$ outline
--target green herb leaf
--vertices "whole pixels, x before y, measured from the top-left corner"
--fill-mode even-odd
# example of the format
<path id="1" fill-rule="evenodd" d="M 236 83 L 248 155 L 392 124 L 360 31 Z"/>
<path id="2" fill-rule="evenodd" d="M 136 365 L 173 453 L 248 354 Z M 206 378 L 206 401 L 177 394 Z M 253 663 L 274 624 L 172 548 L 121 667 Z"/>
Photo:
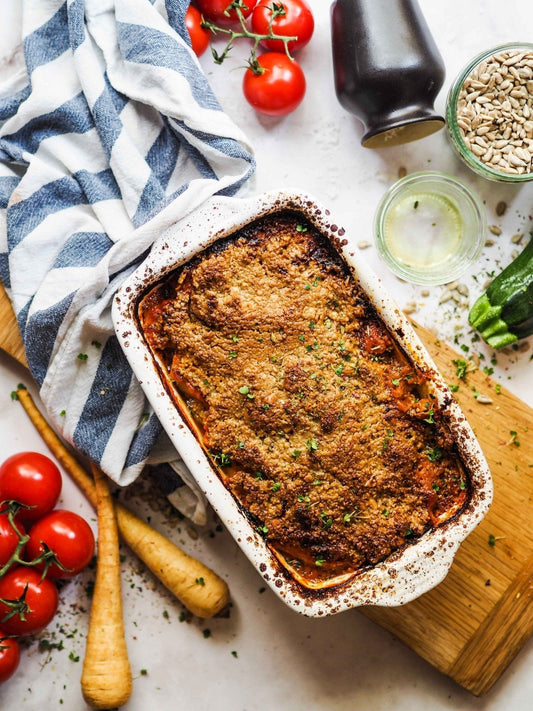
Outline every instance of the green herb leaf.
<path id="1" fill-rule="evenodd" d="M 460 379 L 464 379 L 466 375 L 468 367 L 468 363 L 462 359 L 455 359 L 451 361 L 456 366 L 456 376 Z"/>
<path id="2" fill-rule="evenodd" d="M 310 452 L 318 450 L 319 446 L 319 444 L 317 440 L 313 438 L 308 440 L 307 439 L 306 445 L 308 452 Z"/>
<path id="3" fill-rule="evenodd" d="M 425 453 L 429 460 L 429 461 L 433 462 L 437 461 L 442 458 L 442 451 L 437 447 L 431 447 L 433 448 L 428 448 Z"/>

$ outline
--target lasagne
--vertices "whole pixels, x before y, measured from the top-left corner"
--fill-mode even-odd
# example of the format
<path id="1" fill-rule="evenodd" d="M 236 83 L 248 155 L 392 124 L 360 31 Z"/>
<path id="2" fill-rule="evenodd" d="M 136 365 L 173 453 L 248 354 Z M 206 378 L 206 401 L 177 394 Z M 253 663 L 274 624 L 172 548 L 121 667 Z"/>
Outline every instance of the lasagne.
<path id="1" fill-rule="evenodd" d="M 428 376 L 414 365 L 398 345 L 336 249 L 313 224 L 297 212 L 285 211 L 268 215 L 223 238 L 163 278 L 138 301 L 138 317 L 143 335 L 174 401 L 213 463 L 213 467 L 250 521 L 291 575 L 306 587 L 330 586 L 374 565 L 456 516 L 467 505 L 471 487 L 442 414 L 427 384 Z"/>

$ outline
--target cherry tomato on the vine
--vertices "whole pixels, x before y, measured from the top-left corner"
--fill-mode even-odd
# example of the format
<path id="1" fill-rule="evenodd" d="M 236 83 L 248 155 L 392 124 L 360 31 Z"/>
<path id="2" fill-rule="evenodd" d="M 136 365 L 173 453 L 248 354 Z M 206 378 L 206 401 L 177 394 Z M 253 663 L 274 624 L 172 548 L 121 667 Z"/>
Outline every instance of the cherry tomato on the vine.
<path id="1" fill-rule="evenodd" d="M 314 29 L 314 19 L 311 9 L 305 0 L 276 0 L 268 2 L 260 2 L 254 9 L 251 19 L 252 32 L 263 35 L 269 33 L 269 27 L 272 19 L 272 33 L 286 37 L 296 36 L 297 40 L 288 41 L 289 52 L 293 52 L 305 46 L 312 37 Z M 284 52 L 284 44 L 282 40 L 265 40 L 260 41 L 261 45 L 270 50 Z M 285 14 L 273 16 L 273 9 L 282 6 Z"/>
<path id="2" fill-rule="evenodd" d="M 196 0 L 196 4 L 205 18 L 221 26 L 235 25 L 238 21 L 238 16 L 236 11 L 233 7 L 229 12 L 229 16 L 224 13 L 231 3 L 231 0 Z M 243 8 L 241 11 L 244 19 L 250 16 L 258 0 L 243 0 Z"/>
<path id="3" fill-rule="evenodd" d="M 306 82 L 304 74 L 300 66 L 295 60 L 291 60 L 285 53 L 277 52 L 267 52 L 256 58 L 263 72 L 259 74 L 254 73 L 250 67 L 246 70 L 243 80 L 243 91 L 246 99 L 254 109 L 262 113 L 273 116 L 280 116 L 291 112 L 300 104 L 305 94 Z"/>
<path id="4" fill-rule="evenodd" d="M 19 542 L 19 537 L 13 526 L 9 520 L 7 512 L 0 514 L 0 568 L 6 564 L 10 559 L 15 551 Z M 16 522 L 17 528 L 23 537 L 25 534 L 25 528 L 18 522 Z"/>
<path id="5" fill-rule="evenodd" d="M 195 6 L 190 5 L 186 11 L 185 20 L 185 24 L 189 34 L 193 51 L 198 57 L 202 55 L 209 45 L 211 32 L 202 26 L 202 14 Z"/>
<path id="6" fill-rule="evenodd" d="M 50 622 L 56 613 L 59 598 L 57 589 L 54 583 L 48 578 L 41 579 L 41 573 L 33 568 L 18 566 L 10 569 L 0 580 L 0 626 L 7 634 L 22 635 L 27 635 L 36 633 L 44 629 Z M 14 601 L 19 599 L 24 595 L 25 604 L 12 616 L 6 619 L 12 610 L 11 606 L 2 601 Z"/>
<path id="7" fill-rule="evenodd" d="M 18 667 L 20 659 L 20 646 L 16 639 L 8 638 L 7 634 L 4 630 L 0 628 L 0 684 L 8 680 L 14 673 Z"/>
<path id="8" fill-rule="evenodd" d="M 93 557 L 95 548 L 95 540 L 92 530 L 89 525 L 82 517 L 75 513 L 67 510 L 58 509 L 53 511 L 35 523 L 30 531 L 26 551 L 26 558 L 33 561 L 47 550 L 43 544 L 54 552 L 58 560 L 66 570 L 62 569 L 54 563 L 47 570 L 47 576 L 56 579 L 73 577 L 86 567 Z M 41 563 L 34 566 L 39 570 L 43 571 L 45 564 Z"/>
<path id="9" fill-rule="evenodd" d="M 46 456 L 37 452 L 22 452 L 13 455 L 6 459 L 0 466 L 0 501 L 15 500 L 32 508 L 28 509 L 21 509 L 17 516 L 17 520 L 24 523 L 36 521 L 54 508 L 60 495 L 62 482 L 61 474 L 56 464 Z"/>

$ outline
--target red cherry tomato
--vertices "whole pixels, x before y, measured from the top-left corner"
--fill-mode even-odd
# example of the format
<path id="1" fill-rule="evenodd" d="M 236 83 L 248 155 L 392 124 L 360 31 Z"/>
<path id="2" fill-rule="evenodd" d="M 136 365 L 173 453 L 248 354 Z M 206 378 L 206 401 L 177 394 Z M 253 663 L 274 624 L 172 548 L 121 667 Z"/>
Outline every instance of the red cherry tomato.
<path id="1" fill-rule="evenodd" d="M 290 52 L 300 49 L 306 45 L 312 37 L 314 29 L 314 19 L 311 9 L 305 0 L 280 0 L 276 2 L 266 2 L 256 5 L 251 18 L 252 30 L 258 34 L 268 34 L 271 20 L 273 33 L 284 37 L 295 36 L 299 39 L 288 42 L 288 48 Z M 260 44 L 269 50 L 283 52 L 284 44 L 282 40 L 261 40 Z M 282 6 L 286 14 L 277 16 L 272 20 L 272 7 Z"/>
<path id="2" fill-rule="evenodd" d="M 54 552 L 58 560 L 66 570 L 62 570 L 58 565 L 52 564 L 47 571 L 47 576 L 56 579 L 73 577 L 86 567 L 93 557 L 95 548 L 95 540 L 92 530 L 89 525 L 82 517 L 75 513 L 67 510 L 57 509 L 47 515 L 34 524 L 30 531 L 29 538 L 26 549 L 26 559 L 33 560 L 46 551 L 44 544 Z M 45 563 L 34 566 L 39 570 L 44 570 Z"/>
<path id="3" fill-rule="evenodd" d="M 48 578 L 41 579 L 41 573 L 35 569 L 18 566 L 9 570 L 0 580 L 0 624 L 5 633 L 17 635 L 27 635 L 37 633 L 46 627 L 54 616 L 58 606 L 58 592 L 54 583 Z M 11 611 L 11 607 L 1 600 L 7 600 L 11 601 L 20 599 L 23 594 L 26 605 L 22 611 L 18 612 L 8 619 L 5 618 Z"/>
<path id="4" fill-rule="evenodd" d="M 249 67 L 245 72 L 243 80 L 243 90 L 245 98 L 255 110 L 268 115 L 280 116 L 291 112 L 300 104 L 305 94 L 306 84 L 304 73 L 296 61 L 289 59 L 285 53 L 275 52 L 268 52 L 258 57 L 258 63 L 265 71 L 261 74 L 255 74 Z"/>
<path id="5" fill-rule="evenodd" d="M 202 26 L 202 15 L 198 9 L 191 4 L 186 11 L 185 20 L 185 24 L 191 40 L 192 49 L 198 57 L 202 55 L 209 45 L 210 39 L 210 31 Z"/>
<path id="6" fill-rule="evenodd" d="M 2 629 L 0 629 L 0 684 L 8 680 L 14 673 L 18 667 L 20 659 L 20 649 L 19 644 L 16 639 L 7 638 L 7 633 Z"/>
<path id="7" fill-rule="evenodd" d="M 230 9 L 229 16 L 224 13 L 231 3 L 231 0 L 195 0 L 200 11 L 204 16 L 207 19 L 218 25 L 223 26 L 233 25 L 238 23 L 238 16 L 235 9 Z M 242 14 L 246 18 L 250 16 L 258 0 L 243 0 L 243 5 L 247 8 L 242 10 Z"/>
<path id="8" fill-rule="evenodd" d="M 15 550 L 19 542 L 19 537 L 10 521 L 9 521 L 7 512 L 0 514 L 0 568 L 9 561 Z M 25 534 L 25 530 L 22 525 L 17 521 L 16 525 L 20 533 L 24 536 Z"/>
<path id="9" fill-rule="evenodd" d="M 22 509 L 16 518 L 24 523 L 36 521 L 54 508 L 60 495 L 62 482 L 61 474 L 56 464 L 50 459 L 44 455 L 36 452 L 21 452 L 11 456 L 0 465 L 0 501 L 13 499 L 32 508 Z"/>

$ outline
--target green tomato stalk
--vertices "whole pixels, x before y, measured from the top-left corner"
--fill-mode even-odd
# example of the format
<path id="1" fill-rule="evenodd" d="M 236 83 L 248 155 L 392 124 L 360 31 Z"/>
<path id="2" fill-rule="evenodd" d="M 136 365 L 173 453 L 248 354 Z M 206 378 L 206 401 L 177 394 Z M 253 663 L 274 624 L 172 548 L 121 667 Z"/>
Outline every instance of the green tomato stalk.
<path id="1" fill-rule="evenodd" d="M 238 17 L 240 26 L 239 30 L 220 27 L 203 18 L 201 23 L 204 28 L 209 30 L 215 35 L 219 33 L 229 35 L 228 41 L 223 51 L 219 54 L 212 46 L 211 50 L 213 58 L 216 64 L 222 64 L 233 48 L 235 40 L 245 38 L 253 41 L 248 62 L 249 68 L 256 74 L 261 74 L 265 71 L 259 64 L 257 57 L 257 51 L 259 44 L 262 40 L 278 40 L 283 43 L 285 52 L 289 59 L 293 60 L 288 47 L 289 42 L 297 40 L 297 36 L 282 36 L 273 32 L 272 26 L 275 19 L 286 14 L 283 4 L 274 2 L 270 5 L 271 13 L 267 34 L 261 34 L 250 31 L 246 25 L 245 18 L 242 11 L 248 9 L 244 0 L 233 0 L 226 9 L 224 14 L 229 16 L 231 9 L 235 10 Z"/>

